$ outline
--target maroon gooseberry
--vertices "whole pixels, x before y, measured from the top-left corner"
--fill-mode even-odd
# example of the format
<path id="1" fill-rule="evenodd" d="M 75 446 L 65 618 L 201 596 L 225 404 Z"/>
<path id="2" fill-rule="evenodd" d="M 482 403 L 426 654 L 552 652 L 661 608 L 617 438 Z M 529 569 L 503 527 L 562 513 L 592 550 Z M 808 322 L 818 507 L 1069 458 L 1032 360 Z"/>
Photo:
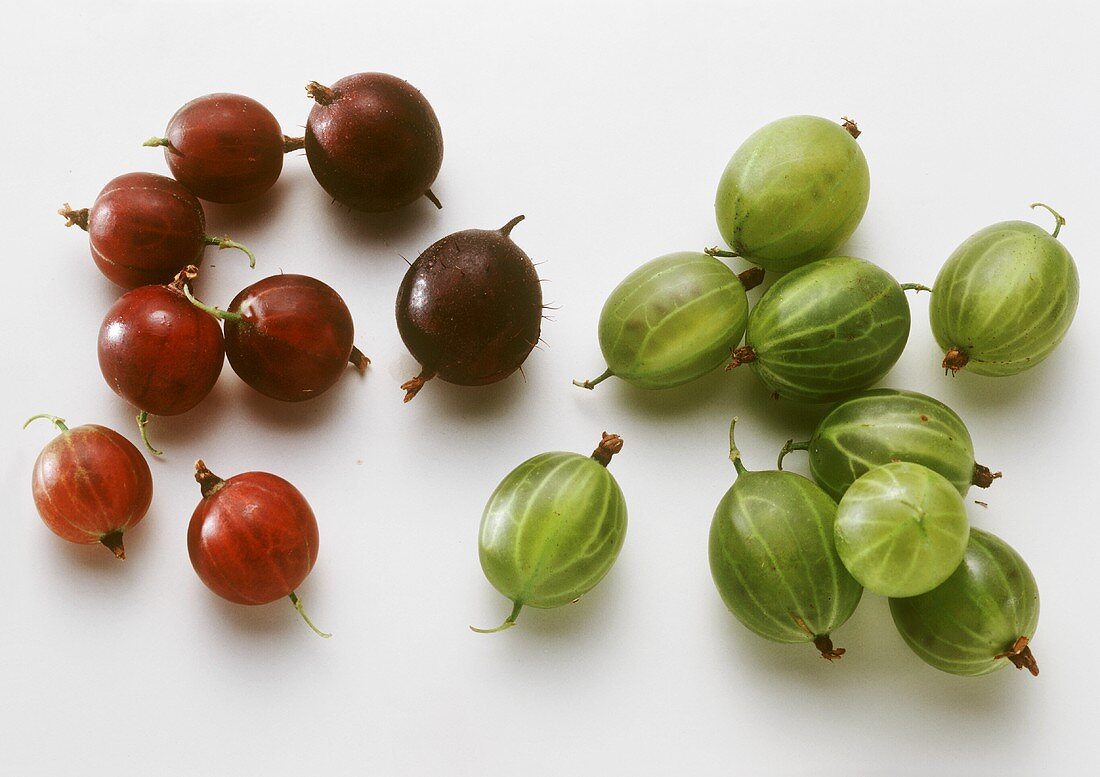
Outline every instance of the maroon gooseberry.
<path id="1" fill-rule="evenodd" d="M 195 479 L 200 484 L 202 497 L 191 518 L 187 536 L 188 550 L 193 567 L 204 584 L 217 595 L 237 604 L 262 605 L 287 596 L 309 627 L 322 637 L 331 636 L 317 629 L 306 615 L 295 590 L 312 570 L 317 558 L 319 537 L 314 513 L 300 491 L 284 479 L 266 472 L 247 472 L 224 480 L 214 475 L 200 459 L 195 465 Z"/>
<path id="2" fill-rule="evenodd" d="M 200 265 L 205 247 L 209 245 L 242 250 L 248 255 L 251 267 L 255 265 L 254 255 L 244 246 L 229 239 L 207 235 L 204 212 L 197 198 L 176 180 L 151 173 L 128 173 L 115 178 L 106 185 L 90 208 L 74 210 L 67 203 L 58 211 L 66 220 L 66 226 L 78 226 L 88 233 L 92 257 L 100 270 L 109 280 L 126 289 L 170 282 L 178 272 L 188 265 Z"/>
<path id="3" fill-rule="evenodd" d="M 83 425 L 69 430 L 62 418 L 41 414 L 30 418 L 23 427 L 40 418 L 49 419 L 62 432 L 43 448 L 35 463 L 32 476 L 33 497 L 41 518 L 54 533 L 68 541 L 81 544 L 102 543 L 120 559 L 125 559 L 123 536 L 127 530 L 141 521 L 150 506 L 152 495 L 152 478 L 148 464 L 138 449 L 124 437 L 111 429 L 97 425 Z"/>
<path id="4" fill-rule="evenodd" d="M 448 382 L 461 385 L 482 385 L 501 381 L 521 366 L 539 339 L 543 307 L 540 281 L 529 257 L 510 238 L 511 229 L 525 217 L 517 216 L 498 230 L 465 230 L 444 237 L 425 250 L 410 266 L 399 289 L 396 307 L 398 328 L 405 345 L 424 368 L 418 376 L 402 385 L 408 403 L 430 378 L 437 376 Z"/>
<path id="5" fill-rule="evenodd" d="M 145 142 L 144 146 L 163 146 L 167 163 L 175 179 L 201 199 L 219 203 L 239 203 L 259 197 L 275 183 L 281 173 L 284 153 L 303 148 L 303 139 L 286 137 L 274 115 L 260 103 L 246 96 L 227 93 L 216 93 L 194 99 L 182 106 L 170 119 L 164 137 L 154 137 Z"/>
<path id="6" fill-rule="evenodd" d="M 383 73 L 362 73 L 342 78 L 329 88 L 313 81 L 305 88 L 316 103 L 309 114 L 304 140 L 307 159 L 314 175 L 323 188 L 337 201 L 354 209 L 369 212 L 384 212 L 399 209 L 424 195 L 440 208 L 440 202 L 430 190 L 442 164 L 443 148 L 441 128 L 433 109 L 420 92 L 402 79 Z"/>
<path id="7" fill-rule="evenodd" d="M 283 401 L 301 401 L 316 397 L 336 383 L 350 362 L 362 373 L 371 362 L 354 344 L 354 327 L 350 312 L 341 297 L 326 284 L 307 275 L 281 274 L 266 278 L 247 287 L 236 296 L 226 312 L 189 297 L 195 305 L 225 321 L 225 350 L 233 370 L 249 385 L 264 395 Z"/>
<path id="8" fill-rule="evenodd" d="M 150 445 L 146 432 L 148 414 L 167 416 L 181 414 L 192 408 L 208 395 L 220 374 L 224 359 L 223 335 L 217 320 L 191 304 L 183 292 L 198 272 L 191 266 L 178 274 L 171 284 L 140 287 L 124 294 L 108 311 L 101 326 L 98 342 L 98 357 L 102 373 L 109 386 L 120 396 L 139 409 L 138 422 L 143 440 L 151 452 L 160 453 Z"/>

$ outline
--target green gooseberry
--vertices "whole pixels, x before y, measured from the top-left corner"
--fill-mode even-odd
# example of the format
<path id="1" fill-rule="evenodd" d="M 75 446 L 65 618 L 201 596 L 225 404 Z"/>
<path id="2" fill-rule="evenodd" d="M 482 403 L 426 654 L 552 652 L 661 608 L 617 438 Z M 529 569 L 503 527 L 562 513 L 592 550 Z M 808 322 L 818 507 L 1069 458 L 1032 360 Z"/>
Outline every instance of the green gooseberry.
<path id="1" fill-rule="evenodd" d="M 874 467 L 894 461 L 907 461 L 923 465 L 945 477 L 964 497 L 973 484 L 986 489 L 1001 474 L 975 462 L 971 436 L 961 418 L 941 401 L 917 392 L 886 388 L 865 391 L 837 405 L 821 420 L 810 439 L 802 442 L 788 441 L 781 450 L 778 465 L 781 470 L 786 455 L 793 450 L 808 450 L 812 478 L 834 499 L 839 500 L 855 480 Z"/>
<path id="2" fill-rule="evenodd" d="M 918 284 L 899 284 L 890 274 L 866 260 L 849 257 L 832 257 L 801 267 L 779 278 L 763 295 L 749 314 L 744 346 L 737 348 L 727 370 L 747 362 L 762 382 L 777 395 L 801 402 L 818 403 L 834 401 L 870 386 L 884 376 L 900 357 L 909 336 L 911 318 L 904 290 L 930 290 Z"/>
<path id="3" fill-rule="evenodd" d="M 1073 258 L 1057 238 L 1066 219 L 1043 203 L 1034 203 L 1031 207 L 1044 207 L 1056 217 L 1056 227 L 1051 235 L 1029 222 L 1011 221 L 994 224 L 970 236 L 950 256 L 937 277 L 930 306 L 930 322 L 935 339 L 946 352 L 942 365 L 946 372 L 956 373 L 962 369 L 984 376 L 1006 376 L 1022 372 L 1044 360 L 1062 340 L 1074 318 L 1079 298 L 1079 277 Z"/>
<path id="4" fill-rule="evenodd" d="M 716 219 L 721 234 L 732 252 L 712 250 L 716 256 L 739 256 L 770 271 L 782 273 L 830 255 L 852 235 L 861 220 L 868 204 L 870 184 L 867 162 L 855 138 L 860 134 L 854 122 L 846 118 L 843 125 L 815 116 L 793 116 L 774 121 L 751 135 L 734 153 L 719 182 L 715 202 Z"/>
<path id="5" fill-rule="evenodd" d="M 965 676 L 985 675 L 1011 664 L 1036 676 L 1040 670 L 1029 646 L 1037 626 L 1039 614 L 1039 594 L 1034 576 L 1021 556 L 1004 541 L 987 532 L 975 529 L 971 533 L 963 562 L 945 582 L 931 591 L 915 597 L 890 599 L 890 609 L 897 629 L 910 648 L 926 663 L 948 673 Z"/>
<path id="6" fill-rule="evenodd" d="M 927 592 L 944 582 L 957 568 L 966 550 L 969 526 L 964 502 L 957 489 L 944 477 L 922 465 L 909 462 L 893 462 L 872 469 L 854 481 L 839 502 L 834 530 L 837 551 L 847 570 L 870 592 L 893 597 L 915 596 Z"/>
<path id="7" fill-rule="evenodd" d="M 640 388 L 655 389 L 671 388 L 694 380 L 719 367 L 744 335 L 748 314 L 747 291 L 760 283 L 764 273 L 757 267 L 737 275 L 721 261 L 703 253 L 681 252 L 662 256 L 646 263 L 630 274 L 612 291 L 601 312 L 598 331 L 600 346 L 608 369 L 596 378 L 573 384 L 590 389 L 613 374 Z"/>
<path id="8" fill-rule="evenodd" d="M 713 580 L 726 606 L 748 629 L 765 638 L 780 643 L 813 643 L 827 660 L 839 659 L 846 651 L 833 647 L 830 634 L 848 620 L 862 596 L 862 586 L 847 572 L 835 549 L 833 537 L 836 503 L 809 479 L 793 473 L 778 471 L 747 471 L 734 442 L 735 418 L 730 427 L 730 454 L 738 476 L 717 507 L 712 520 L 709 539 L 709 558 Z"/>
<path id="9" fill-rule="evenodd" d="M 540 453 L 519 465 L 500 482 L 487 503 L 479 530 L 479 554 L 481 566 L 489 582 L 515 605 L 503 624 L 493 629 L 470 628 L 480 634 L 501 631 L 514 625 L 522 607 L 552 608 L 571 603 L 592 589 L 609 571 L 623 546 L 627 524 L 627 511 L 622 491 L 606 467 L 614 454 L 622 449 L 622 438 L 605 433 L 591 457 L 565 452 Z"/>

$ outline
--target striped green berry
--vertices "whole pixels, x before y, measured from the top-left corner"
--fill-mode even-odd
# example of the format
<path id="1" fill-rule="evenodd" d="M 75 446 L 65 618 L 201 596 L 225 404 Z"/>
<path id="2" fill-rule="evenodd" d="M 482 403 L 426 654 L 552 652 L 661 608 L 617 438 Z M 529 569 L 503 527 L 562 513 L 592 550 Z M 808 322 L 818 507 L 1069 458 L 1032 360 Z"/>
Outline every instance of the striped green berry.
<path id="1" fill-rule="evenodd" d="M 785 272 L 832 254 L 855 231 L 868 205 L 870 182 L 866 159 L 855 138 L 859 130 L 847 119 L 844 126 L 816 116 L 794 116 L 772 122 L 754 133 L 739 147 L 725 169 L 717 189 L 715 209 L 718 228 L 733 253 L 770 271 Z"/>
<path id="2" fill-rule="evenodd" d="M 598 331 L 600 347 L 608 368 L 599 378 L 574 384 L 589 389 L 613 374 L 642 389 L 664 389 L 690 382 L 719 367 L 739 343 L 745 331 L 748 314 L 746 290 L 760 282 L 760 269 L 747 271 L 739 276 L 719 260 L 704 253 L 681 252 L 662 256 L 643 265 L 629 275 L 612 291 L 601 312 Z"/>
<path id="3" fill-rule="evenodd" d="M 839 404 L 824 417 L 809 440 L 804 442 L 787 441 L 779 457 L 780 467 L 786 454 L 793 450 L 808 450 L 812 477 L 832 498 L 839 500 L 854 481 L 872 468 L 894 461 L 906 461 L 923 465 L 945 477 L 964 497 L 972 485 L 987 487 L 1000 475 L 975 462 L 971 436 L 961 418 L 943 403 L 929 396 L 912 391 L 884 388 L 865 391 Z"/>
<path id="4" fill-rule="evenodd" d="M 620 437 L 606 434 L 591 457 L 565 452 L 543 453 L 525 461 L 508 474 L 492 494 L 484 511 L 479 531 L 479 555 L 482 568 L 490 583 L 515 605 L 507 619 L 496 629 L 473 629 L 480 632 L 500 631 L 513 625 L 522 607 L 552 608 L 573 602 L 593 588 L 610 570 L 622 547 L 628 522 L 624 496 L 606 466 L 623 445 Z"/>
<path id="5" fill-rule="evenodd" d="M 836 548 L 846 568 L 866 589 L 874 593 L 894 597 L 916 596 L 937 587 L 954 572 L 963 558 L 969 533 L 969 524 L 963 500 L 958 491 L 947 479 L 922 465 L 906 462 L 896 462 L 874 468 L 853 482 L 839 503 L 834 530 Z"/>
<path id="6" fill-rule="evenodd" d="M 1073 258 L 1057 238 L 1064 219 L 1052 210 L 1058 223 L 1052 235 L 1030 222 L 1012 221 L 995 224 L 972 235 L 950 256 L 937 277 L 930 306 L 930 322 L 935 339 L 946 352 L 942 367 L 956 374 L 960 369 L 986 376 L 1008 376 L 1024 371 L 1045 359 L 1062 340 L 1074 318 L 1079 299 L 1079 277 Z"/>
<path id="7" fill-rule="evenodd" d="M 899 358 L 910 334 L 910 310 L 903 289 L 924 288 L 914 284 L 900 285 L 891 275 L 870 262 L 852 257 L 825 258 L 784 275 L 766 291 L 749 315 L 744 347 L 736 349 L 730 368 L 747 362 L 763 383 L 777 395 L 800 402 L 819 403 L 835 401 L 870 386 L 884 376 Z"/>
<path id="8" fill-rule="evenodd" d="M 1035 579 L 1024 560 L 1008 544 L 990 533 L 975 529 L 971 533 L 963 562 L 945 582 L 930 592 L 914 597 L 890 600 L 890 609 L 897 629 L 910 648 L 926 663 L 945 672 L 965 676 L 984 675 L 1012 664 L 1038 676 L 1038 666 L 1028 644 L 1036 630 L 1039 613 L 1039 595 Z"/>
<path id="9" fill-rule="evenodd" d="M 833 537 L 836 503 L 810 480 L 796 474 L 779 471 L 747 471 L 734 444 L 732 423 L 730 433 L 731 456 L 739 475 L 719 504 L 712 519 L 709 543 L 710 565 L 713 579 L 726 606 L 747 628 L 767 639 L 783 643 L 813 642 L 827 660 L 839 658 L 845 650 L 834 649 L 829 634 L 848 620 L 861 598 L 862 588 L 843 566 L 835 549 Z"/>

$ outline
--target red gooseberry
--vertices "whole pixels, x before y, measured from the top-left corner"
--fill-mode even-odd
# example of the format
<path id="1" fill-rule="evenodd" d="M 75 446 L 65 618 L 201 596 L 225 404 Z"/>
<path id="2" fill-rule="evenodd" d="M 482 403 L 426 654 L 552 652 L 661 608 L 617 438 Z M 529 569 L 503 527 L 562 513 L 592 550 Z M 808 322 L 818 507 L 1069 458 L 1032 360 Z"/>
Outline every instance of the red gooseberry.
<path id="1" fill-rule="evenodd" d="M 24 428 L 37 419 L 46 418 L 61 432 L 42 449 L 32 470 L 32 490 L 36 507 L 43 521 L 55 534 L 68 541 L 80 544 L 102 543 L 120 559 L 126 558 L 122 535 L 145 517 L 152 499 L 152 478 L 148 464 L 138 449 L 124 437 L 111 429 L 97 425 L 83 425 L 70 430 L 63 419 L 42 413 L 29 419 Z"/>

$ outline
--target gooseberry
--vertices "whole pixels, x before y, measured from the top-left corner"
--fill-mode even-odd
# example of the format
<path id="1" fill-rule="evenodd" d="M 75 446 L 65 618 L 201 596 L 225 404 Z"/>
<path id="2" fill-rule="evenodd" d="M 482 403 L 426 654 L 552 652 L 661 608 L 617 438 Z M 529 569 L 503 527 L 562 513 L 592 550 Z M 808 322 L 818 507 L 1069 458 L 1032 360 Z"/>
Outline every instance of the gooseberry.
<path id="1" fill-rule="evenodd" d="M 224 359 L 223 335 L 217 320 L 191 304 L 185 295 L 185 287 L 197 276 L 197 269 L 192 266 L 180 272 L 171 284 L 143 286 L 127 292 L 109 309 L 102 323 L 98 340 L 98 360 L 104 379 L 117 394 L 140 410 L 137 419 L 143 442 L 152 453 L 161 454 L 149 442 L 146 426 L 149 414 L 165 416 L 181 414 L 191 409 L 210 393 L 221 371 Z"/>
<path id="2" fill-rule="evenodd" d="M 232 369 L 250 386 L 266 396 L 285 401 L 302 401 L 318 396 L 335 384 L 350 362 L 362 373 L 371 362 L 354 344 L 354 326 L 350 312 L 340 295 L 325 283 L 308 276 L 292 274 L 280 274 L 263 279 L 243 289 L 232 301 L 227 311 L 206 305 L 188 294 L 193 304 L 224 321 L 225 350 Z"/>
<path id="3" fill-rule="evenodd" d="M 397 295 L 396 313 L 399 332 L 407 348 L 423 367 L 419 375 L 400 386 L 406 393 L 404 401 L 409 402 L 433 376 L 457 385 L 475 386 L 498 382 L 518 370 L 539 340 L 543 307 L 540 281 L 531 260 L 509 237 L 513 227 L 524 218 L 521 214 L 497 230 L 465 230 L 448 235 L 427 248 L 408 268 Z"/>
<path id="4" fill-rule="evenodd" d="M 143 145 L 164 148 L 165 158 L 174 178 L 199 198 L 218 203 L 239 203 L 257 198 L 273 185 L 281 173 L 284 153 L 303 148 L 303 139 L 286 137 L 272 113 L 256 100 L 239 94 L 217 93 L 195 98 L 183 106 L 170 118 L 164 137 L 152 137 Z"/>
<path id="5" fill-rule="evenodd" d="M 513 609 L 501 625 L 492 629 L 470 628 L 479 633 L 493 633 L 513 626 L 523 606 L 552 609 L 575 601 L 592 589 L 608 573 L 622 548 L 627 526 L 627 510 L 622 490 L 606 468 L 612 457 L 622 449 L 622 438 L 605 433 L 591 457 L 565 452 L 542 453 L 523 462 L 504 478 L 490 497 L 481 520 L 478 545 L 481 566 L 490 583 L 513 603 Z"/>
<path id="6" fill-rule="evenodd" d="M 752 135 L 737 149 L 724 171 L 716 193 L 715 210 L 719 230 L 732 251 L 710 250 L 716 256 L 739 256 L 772 272 L 785 272 L 830 255 L 851 236 L 861 220 L 868 204 L 870 183 L 866 158 L 855 139 L 860 133 L 854 122 L 846 118 L 843 125 L 816 116 L 792 116 L 769 123 Z"/>
<path id="7" fill-rule="evenodd" d="M 909 462 L 893 462 L 871 469 L 853 482 L 839 502 L 834 530 L 836 548 L 845 567 L 870 592 L 892 597 L 916 596 L 937 587 L 954 572 L 963 558 L 969 533 L 969 524 L 963 500 L 958 491 L 945 477 L 921 465 Z"/>
<path id="8" fill-rule="evenodd" d="M 255 266 L 255 257 L 246 247 L 225 237 L 214 237 L 206 234 L 205 214 L 197 198 L 176 180 L 151 173 L 130 173 L 116 177 L 105 186 L 90 208 L 74 210 L 67 203 L 57 212 L 66 219 L 66 226 L 77 226 L 88 232 L 92 257 L 102 274 L 119 286 L 128 289 L 171 282 L 175 275 L 187 266 L 201 264 L 205 247 L 209 245 L 239 249 L 247 254 L 251 266 Z"/>
<path id="9" fill-rule="evenodd" d="M 712 576 L 725 605 L 747 628 L 767 639 L 782 643 L 812 642 L 826 660 L 836 660 L 846 652 L 843 648 L 834 648 L 830 634 L 847 621 L 860 601 L 863 589 L 841 563 L 832 539 L 837 507 L 835 502 L 809 479 L 793 473 L 778 471 L 747 471 L 734 441 L 735 418 L 730 427 L 730 457 L 737 471 L 736 479 L 717 507 L 710 527 L 709 554 Z"/>
<path id="10" fill-rule="evenodd" d="M 748 314 L 747 290 L 758 285 L 764 275 L 759 267 L 745 271 L 739 276 L 719 260 L 701 253 L 681 252 L 666 255 L 648 262 L 627 276 L 612 292 L 603 307 L 598 328 L 600 346 L 608 369 L 597 378 L 573 384 L 590 389 L 613 374 L 640 388 L 657 389 L 670 388 L 696 379 L 720 366 L 744 335 Z"/>
<path id="11" fill-rule="evenodd" d="M 929 592 L 914 597 L 890 599 L 890 610 L 897 629 L 910 648 L 926 663 L 945 672 L 966 676 L 984 675 L 1011 664 L 1036 676 L 1040 671 L 1029 645 L 1036 630 L 1039 613 L 1039 594 L 1033 574 L 1018 553 L 1002 540 L 987 532 L 972 528 L 963 562 L 946 581 Z"/>
<path id="12" fill-rule="evenodd" d="M 1001 474 L 975 462 L 971 436 L 961 418 L 943 403 L 929 396 L 911 391 L 884 388 L 865 391 L 837 405 L 821 420 L 810 439 L 802 442 L 787 441 L 778 457 L 780 470 L 787 453 L 796 450 L 808 450 L 812 477 L 834 500 L 839 500 L 854 480 L 874 467 L 894 461 L 907 461 L 923 465 L 944 476 L 965 496 L 972 484 L 986 489 Z"/>
<path id="13" fill-rule="evenodd" d="M 195 465 L 195 479 L 200 484 L 202 499 L 192 514 L 187 533 L 188 550 L 193 567 L 204 584 L 218 596 L 238 604 L 263 605 L 287 596 L 309 627 L 322 638 L 332 636 L 319 630 L 307 616 L 295 591 L 310 573 L 317 559 L 319 539 L 317 522 L 311 507 L 298 489 L 281 477 L 265 472 L 246 472 L 224 480 L 214 475 L 200 459 Z"/>
<path id="14" fill-rule="evenodd" d="M 727 370 L 748 362 L 759 379 L 777 395 L 800 402 L 818 403 L 833 401 L 870 386 L 884 376 L 899 358 L 910 334 L 910 312 L 904 289 L 930 290 L 918 284 L 900 285 L 890 274 L 870 262 L 852 257 L 832 257 L 801 267 L 779 278 L 762 296 L 749 314 L 744 346 L 736 349 Z"/>
<path id="15" fill-rule="evenodd" d="M 1052 235 L 1030 222 L 1017 221 L 1001 222 L 979 231 L 963 242 L 947 260 L 936 279 L 929 312 L 933 335 L 946 352 L 942 365 L 946 372 L 956 373 L 962 369 L 984 376 L 1007 376 L 1026 370 L 1044 360 L 1062 340 L 1074 318 L 1079 296 L 1079 277 L 1073 258 L 1057 238 L 1065 219 L 1047 206 L 1037 202 L 1031 206 L 1047 208 L 1057 219 Z"/>
<path id="16" fill-rule="evenodd" d="M 34 465 L 32 476 L 32 491 L 36 507 L 44 523 L 56 534 L 67 541 L 80 544 L 102 543 L 120 559 L 125 559 L 124 533 L 143 519 L 151 503 L 153 485 L 149 466 L 139 450 L 125 438 L 111 429 L 92 424 L 69 429 L 63 419 L 42 413 L 29 419 L 24 428 L 36 419 L 46 418 L 61 432 L 42 449 Z"/>
<path id="17" fill-rule="evenodd" d="M 359 211 L 382 212 L 395 210 L 425 196 L 440 208 L 440 203 L 430 189 L 441 167 L 443 152 L 441 128 L 432 107 L 419 91 L 403 80 L 385 73 L 361 73 L 340 79 L 329 88 L 313 81 L 305 89 L 315 102 L 307 122 L 304 143 L 308 162 L 316 180 L 337 201 Z"/>

